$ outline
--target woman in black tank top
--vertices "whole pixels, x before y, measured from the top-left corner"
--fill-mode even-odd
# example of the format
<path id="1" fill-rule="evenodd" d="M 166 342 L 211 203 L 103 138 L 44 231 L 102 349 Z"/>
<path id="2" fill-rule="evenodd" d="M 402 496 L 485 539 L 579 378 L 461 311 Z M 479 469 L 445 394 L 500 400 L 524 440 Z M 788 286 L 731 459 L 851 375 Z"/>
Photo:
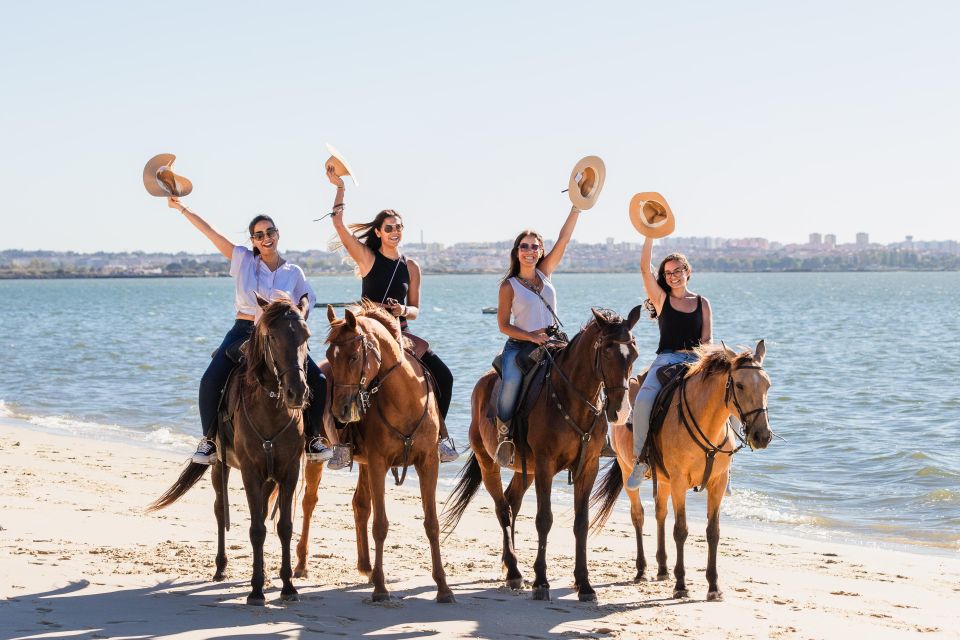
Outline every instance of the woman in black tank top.
<path id="1" fill-rule="evenodd" d="M 371 222 L 346 225 L 343 220 L 345 186 L 342 179 L 336 175 L 333 166 L 328 166 L 327 177 L 337 188 L 332 213 L 333 224 L 342 246 L 356 264 L 355 274 L 362 278 L 362 296 L 384 307 L 399 319 L 402 331 L 407 332 L 409 322 L 419 316 L 421 272 L 418 263 L 402 255 L 399 250 L 403 229 L 403 218 L 393 210 L 382 210 Z M 437 383 L 438 404 L 442 416 L 439 446 L 440 462 L 451 462 L 459 456 L 446 430 L 445 420 L 451 401 L 453 377 L 449 369 L 432 350 L 428 350 L 420 359 Z M 349 466 L 349 448 L 334 446 L 334 457 L 329 464 L 333 469 Z"/>
<path id="2" fill-rule="evenodd" d="M 657 356 L 649 368 L 635 401 L 632 421 L 633 427 L 635 460 L 633 470 L 626 484 L 628 489 L 638 489 L 648 467 L 641 455 L 649 428 L 649 420 L 654 400 L 661 387 L 656 373 L 662 367 L 682 362 L 692 362 L 697 358 L 692 350 L 700 344 L 709 344 L 712 340 L 712 315 L 710 303 L 707 299 L 689 290 L 687 286 L 692 275 L 692 269 L 686 257 L 674 252 L 663 259 L 655 277 L 652 270 L 652 252 L 653 238 L 647 237 L 643 246 L 640 264 L 644 287 L 648 297 L 644 304 L 650 312 L 651 318 L 657 319 L 660 335 Z"/>

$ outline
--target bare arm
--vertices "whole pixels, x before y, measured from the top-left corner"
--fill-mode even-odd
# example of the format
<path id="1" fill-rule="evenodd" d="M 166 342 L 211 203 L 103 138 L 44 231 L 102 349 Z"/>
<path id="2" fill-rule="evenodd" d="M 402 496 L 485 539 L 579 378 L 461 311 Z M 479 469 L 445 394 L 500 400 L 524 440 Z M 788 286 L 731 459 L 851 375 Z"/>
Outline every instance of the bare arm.
<path id="1" fill-rule="evenodd" d="M 545 275 L 550 276 L 557 267 L 561 261 L 579 218 L 580 210 L 576 206 L 572 206 L 567 218 L 560 231 L 559 235 L 555 244 L 551 250 L 543 259 L 538 267 Z"/>
<path id="2" fill-rule="evenodd" d="M 652 254 L 653 238 L 646 237 L 642 250 L 640 262 L 640 268 L 643 280 L 644 288 L 647 296 L 652 302 L 658 314 L 660 314 L 665 298 L 665 294 L 657 282 L 652 263 Z"/>
<path id="3" fill-rule="evenodd" d="M 712 308 L 707 298 L 701 296 L 702 306 L 703 322 L 701 338 L 701 344 L 708 344 L 712 343 Z"/>
<path id="4" fill-rule="evenodd" d="M 418 264 L 413 260 L 408 259 L 407 263 L 410 279 L 407 295 L 407 304 L 401 304 L 398 302 L 383 305 L 394 315 L 398 317 L 403 315 L 409 321 L 417 318 L 419 314 L 419 309 L 420 303 L 419 298 L 420 292 L 421 272 Z"/>
<path id="5" fill-rule="evenodd" d="M 549 336 L 542 330 L 534 332 L 529 332 L 521 329 L 510 323 L 511 310 L 514 295 L 512 287 L 509 282 L 502 282 L 499 289 L 497 318 L 499 331 L 511 338 L 532 342 L 541 345 L 549 341 Z"/>
<path id="6" fill-rule="evenodd" d="M 335 230 L 343 246 L 352 259 L 358 264 L 361 276 L 365 276 L 373 266 L 375 258 L 373 251 L 354 236 L 347 227 L 343 219 L 343 202 L 345 191 L 345 186 L 343 180 L 335 174 L 334 168 L 330 165 L 327 169 L 327 176 L 330 182 L 336 186 L 337 190 L 332 210 L 332 219 Z"/>
<path id="7" fill-rule="evenodd" d="M 179 202 L 179 198 L 173 197 L 168 197 L 168 207 L 179 210 L 189 221 L 211 241 L 220 253 L 224 255 L 228 260 L 232 259 L 234 249 L 235 245 L 211 226 L 201 217 Z"/>

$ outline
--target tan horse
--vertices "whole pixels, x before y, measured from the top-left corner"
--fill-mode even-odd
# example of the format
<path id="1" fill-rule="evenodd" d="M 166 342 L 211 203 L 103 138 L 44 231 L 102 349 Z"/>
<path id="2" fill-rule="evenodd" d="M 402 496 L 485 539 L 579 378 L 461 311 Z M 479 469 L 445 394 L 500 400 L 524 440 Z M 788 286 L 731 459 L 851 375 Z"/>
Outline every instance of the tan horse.
<path id="1" fill-rule="evenodd" d="M 214 506 L 218 527 L 218 549 L 214 581 L 223 580 L 227 560 L 225 552 L 225 530 L 229 528 L 226 486 L 230 468 L 240 468 L 251 518 L 249 535 L 253 549 L 253 573 L 247 605 L 265 605 L 263 547 L 266 535 L 265 522 L 272 496 L 278 496 L 279 504 L 278 534 L 282 544 L 281 601 L 299 601 L 298 594 L 292 583 L 290 544 L 292 533 L 292 506 L 300 469 L 300 459 L 304 448 L 303 415 L 309 396 L 305 370 L 309 332 L 305 319 L 309 309 L 306 296 L 297 307 L 285 299 L 269 303 L 257 295 L 259 304 L 264 310 L 245 349 L 246 361 L 227 386 L 224 399 L 234 428 L 233 442 L 224 452 L 228 465 L 219 460 L 213 465 L 212 478 L 216 496 Z M 191 462 L 167 491 L 148 507 L 148 512 L 164 508 L 183 496 L 204 474 L 208 466 Z"/>
<path id="2" fill-rule="evenodd" d="M 370 579 L 374 586 L 373 601 L 389 600 L 383 573 L 383 549 L 389 526 L 385 506 L 385 477 L 390 468 L 402 468 L 404 478 L 408 465 L 414 466 L 419 480 L 424 516 L 424 526 L 430 545 L 433 577 L 438 587 L 437 601 L 443 603 L 456 602 L 453 593 L 447 584 L 440 554 L 439 529 L 436 502 L 436 488 L 439 466 L 437 445 L 441 418 L 435 397 L 422 364 L 402 349 L 400 328 L 395 316 L 374 304 L 366 302 L 358 312 L 347 309 L 343 320 L 337 319 L 332 307 L 328 307 L 329 330 L 327 358 L 332 374 L 333 386 L 329 408 L 334 418 L 344 423 L 356 423 L 354 460 L 361 464 L 353 502 L 357 539 L 359 572 Z M 306 572 L 306 542 L 320 478 L 319 465 L 307 465 L 303 533 L 298 551 L 298 571 Z M 371 569 L 367 529 L 372 507 L 375 563 Z"/>
<path id="3" fill-rule="evenodd" d="M 536 481 L 538 550 L 534 568 L 533 600 L 550 600 L 546 556 L 547 538 L 552 525 L 551 491 L 554 475 L 567 468 L 574 475 L 574 530 L 576 541 L 575 585 L 580 601 L 596 601 L 596 594 L 589 582 L 586 554 L 589 498 L 598 470 L 599 455 L 605 439 L 608 419 L 613 421 L 626 393 L 626 385 L 637 351 L 630 331 L 642 312 L 639 306 L 631 311 L 626 321 L 612 311 L 593 310 L 593 318 L 558 356 L 550 368 L 544 388 L 529 414 L 526 442 L 518 437 L 514 474 L 507 490 L 503 490 L 499 467 L 494 460 L 498 434 L 494 423 L 496 393 L 499 381 L 494 371 L 487 372 L 477 383 L 472 395 L 472 418 L 469 434 L 472 454 L 445 506 L 444 531 L 452 531 L 482 482 L 494 500 L 496 513 L 503 531 L 502 561 L 507 570 L 506 585 L 511 588 L 522 587 L 522 576 L 518 569 L 514 538 L 516 519 L 524 494 L 531 482 Z M 521 470 L 521 456 L 525 456 L 534 473 L 525 476 Z"/>
<path id="4" fill-rule="evenodd" d="M 667 500 L 672 498 L 675 521 L 673 534 L 677 550 L 674 598 L 688 597 L 685 576 L 683 548 L 688 532 L 686 521 L 685 500 L 687 489 L 705 486 L 707 493 L 708 589 L 707 600 L 722 600 L 716 565 L 719 536 L 720 506 L 727 486 L 732 456 L 738 449 L 737 435 L 727 422 L 731 415 L 738 416 L 744 426 L 746 444 L 752 449 L 765 449 L 772 437 L 767 418 L 767 396 L 771 381 L 762 366 L 766 348 L 762 339 L 753 352 L 747 351 L 738 354 L 726 347 L 708 345 L 698 348 L 699 359 L 688 371 L 682 384 L 675 393 L 662 428 L 653 436 L 659 464 L 652 464 L 657 481 L 654 492 L 657 526 L 657 580 L 665 580 L 668 576 L 665 534 Z M 592 524 L 594 529 L 601 528 L 611 513 L 617 498 L 632 470 L 634 458 L 633 433 L 621 422 L 611 428 L 613 448 L 618 455 L 594 495 L 592 502 L 600 507 Z M 637 542 L 636 581 L 645 580 L 646 563 L 643 552 L 642 531 L 644 515 L 638 491 L 627 490 Z M 630 399 L 632 404 L 642 379 L 638 381 L 631 380 Z"/>

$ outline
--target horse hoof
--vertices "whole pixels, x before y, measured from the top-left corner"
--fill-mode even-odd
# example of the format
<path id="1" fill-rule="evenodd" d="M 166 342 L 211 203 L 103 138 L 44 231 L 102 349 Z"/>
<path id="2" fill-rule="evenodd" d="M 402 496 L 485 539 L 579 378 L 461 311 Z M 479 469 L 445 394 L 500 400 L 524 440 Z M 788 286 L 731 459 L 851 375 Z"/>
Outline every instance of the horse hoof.
<path id="1" fill-rule="evenodd" d="M 648 578 L 643 574 L 639 573 L 634 577 L 633 582 L 636 583 L 647 582 Z"/>
<path id="2" fill-rule="evenodd" d="M 372 602 L 385 602 L 390 600 L 390 596 L 389 592 L 381 592 L 379 593 L 375 592 L 372 596 Z"/>
<path id="3" fill-rule="evenodd" d="M 308 571 L 304 568 L 298 568 L 294 570 L 293 577 L 298 578 L 308 578 Z"/>
<path id="4" fill-rule="evenodd" d="M 224 581 L 225 577 L 223 573 L 218 571 L 219 572 L 215 573 L 212 579 L 215 582 L 219 582 Z"/>
<path id="5" fill-rule="evenodd" d="M 438 594 L 437 599 L 436 598 L 437 603 L 446 604 L 452 604 L 456 603 L 456 601 L 453 593 L 451 592 L 442 595 Z"/>
<path id="6" fill-rule="evenodd" d="M 534 587 L 532 594 L 532 599 L 542 601 L 550 601 L 550 592 L 548 587 Z"/>
<path id="7" fill-rule="evenodd" d="M 722 602 L 724 599 L 722 591 L 712 591 L 708 592 L 707 597 L 707 602 Z"/>
<path id="8" fill-rule="evenodd" d="M 595 591 L 592 590 L 588 592 L 582 591 L 578 592 L 578 597 L 579 601 L 584 602 L 597 602 L 597 596 Z"/>
<path id="9" fill-rule="evenodd" d="M 523 588 L 523 578 L 513 578 L 505 580 L 505 586 L 510 589 L 518 590 Z"/>
<path id="10" fill-rule="evenodd" d="M 249 595 L 246 600 L 246 604 L 249 606 L 265 606 L 266 601 L 264 596 L 257 596 Z"/>
<path id="11" fill-rule="evenodd" d="M 295 590 L 294 592 L 285 594 L 281 592 L 280 600 L 284 602 L 299 602 L 300 600 L 299 594 Z"/>
<path id="12" fill-rule="evenodd" d="M 670 578 L 668 573 L 664 573 L 662 574 L 658 574 L 656 578 L 656 581 L 664 581 Z"/>
<path id="13" fill-rule="evenodd" d="M 678 599 L 683 598 L 688 598 L 689 594 L 688 590 L 684 589 L 675 589 L 673 593 L 673 597 Z"/>

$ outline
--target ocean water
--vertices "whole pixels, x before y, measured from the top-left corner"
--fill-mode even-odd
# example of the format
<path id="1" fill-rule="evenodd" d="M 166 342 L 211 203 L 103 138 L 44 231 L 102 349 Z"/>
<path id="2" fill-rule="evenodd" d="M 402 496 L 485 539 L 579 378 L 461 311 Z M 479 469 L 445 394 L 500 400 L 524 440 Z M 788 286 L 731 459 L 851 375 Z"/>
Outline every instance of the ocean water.
<path id="1" fill-rule="evenodd" d="M 784 440 L 775 439 L 767 450 L 737 453 L 733 465 L 733 494 L 723 501 L 723 520 L 860 543 L 920 546 L 948 553 L 960 552 L 960 346 L 960 273 L 806 273 L 728 274 L 695 273 L 690 287 L 710 298 L 714 311 L 714 337 L 732 346 L 753 346 L 763 337 L 767 346 L 765 365 L 773 383 L 769 398 L 770 425 Z M 228 279 L 148 279 L 128 280 L 0 281 L 0 352 L 0 415 L 26 420 L 43 429 L 94 438 L 134 440 L 188 452 L 199 434 L 196 388 L 210 355 L 232 322 L 232 282 Z M 496 305 L 497 277 L 488 275 L 426 276 L 423 285 L 423 311 L 412 330 L 428 339 L 453 372 L 456 380 L 448 427 L 462 449 L 466 447 L 470 391 L 503 343 L 493 315 L 481 315 L 481 307 Z M 624 315 L 643 298 L 638 274 L 556 274 L 560 316 L 570 334 L 590 318 L 590 306 L 610 307 Z M 319 301 L 351 301 L 359 292 L 359 282 L 351 277 L 312 278 Z M 637 367 L 649 365 L 657 344 L 656 323 L 643 318 L 634 329 L 641 355 Z M 324 309 L 315 309 L 310 319 L 314 355 L 322 356 L 326 322 Z M 441 496 L 451 487 L 460 462 L 442 466 Z M 689 513 L 703 517 L 704 497 L 691 494 Z M 570 501 L 564 475 L 554 484 L 558 502 Z"/>

